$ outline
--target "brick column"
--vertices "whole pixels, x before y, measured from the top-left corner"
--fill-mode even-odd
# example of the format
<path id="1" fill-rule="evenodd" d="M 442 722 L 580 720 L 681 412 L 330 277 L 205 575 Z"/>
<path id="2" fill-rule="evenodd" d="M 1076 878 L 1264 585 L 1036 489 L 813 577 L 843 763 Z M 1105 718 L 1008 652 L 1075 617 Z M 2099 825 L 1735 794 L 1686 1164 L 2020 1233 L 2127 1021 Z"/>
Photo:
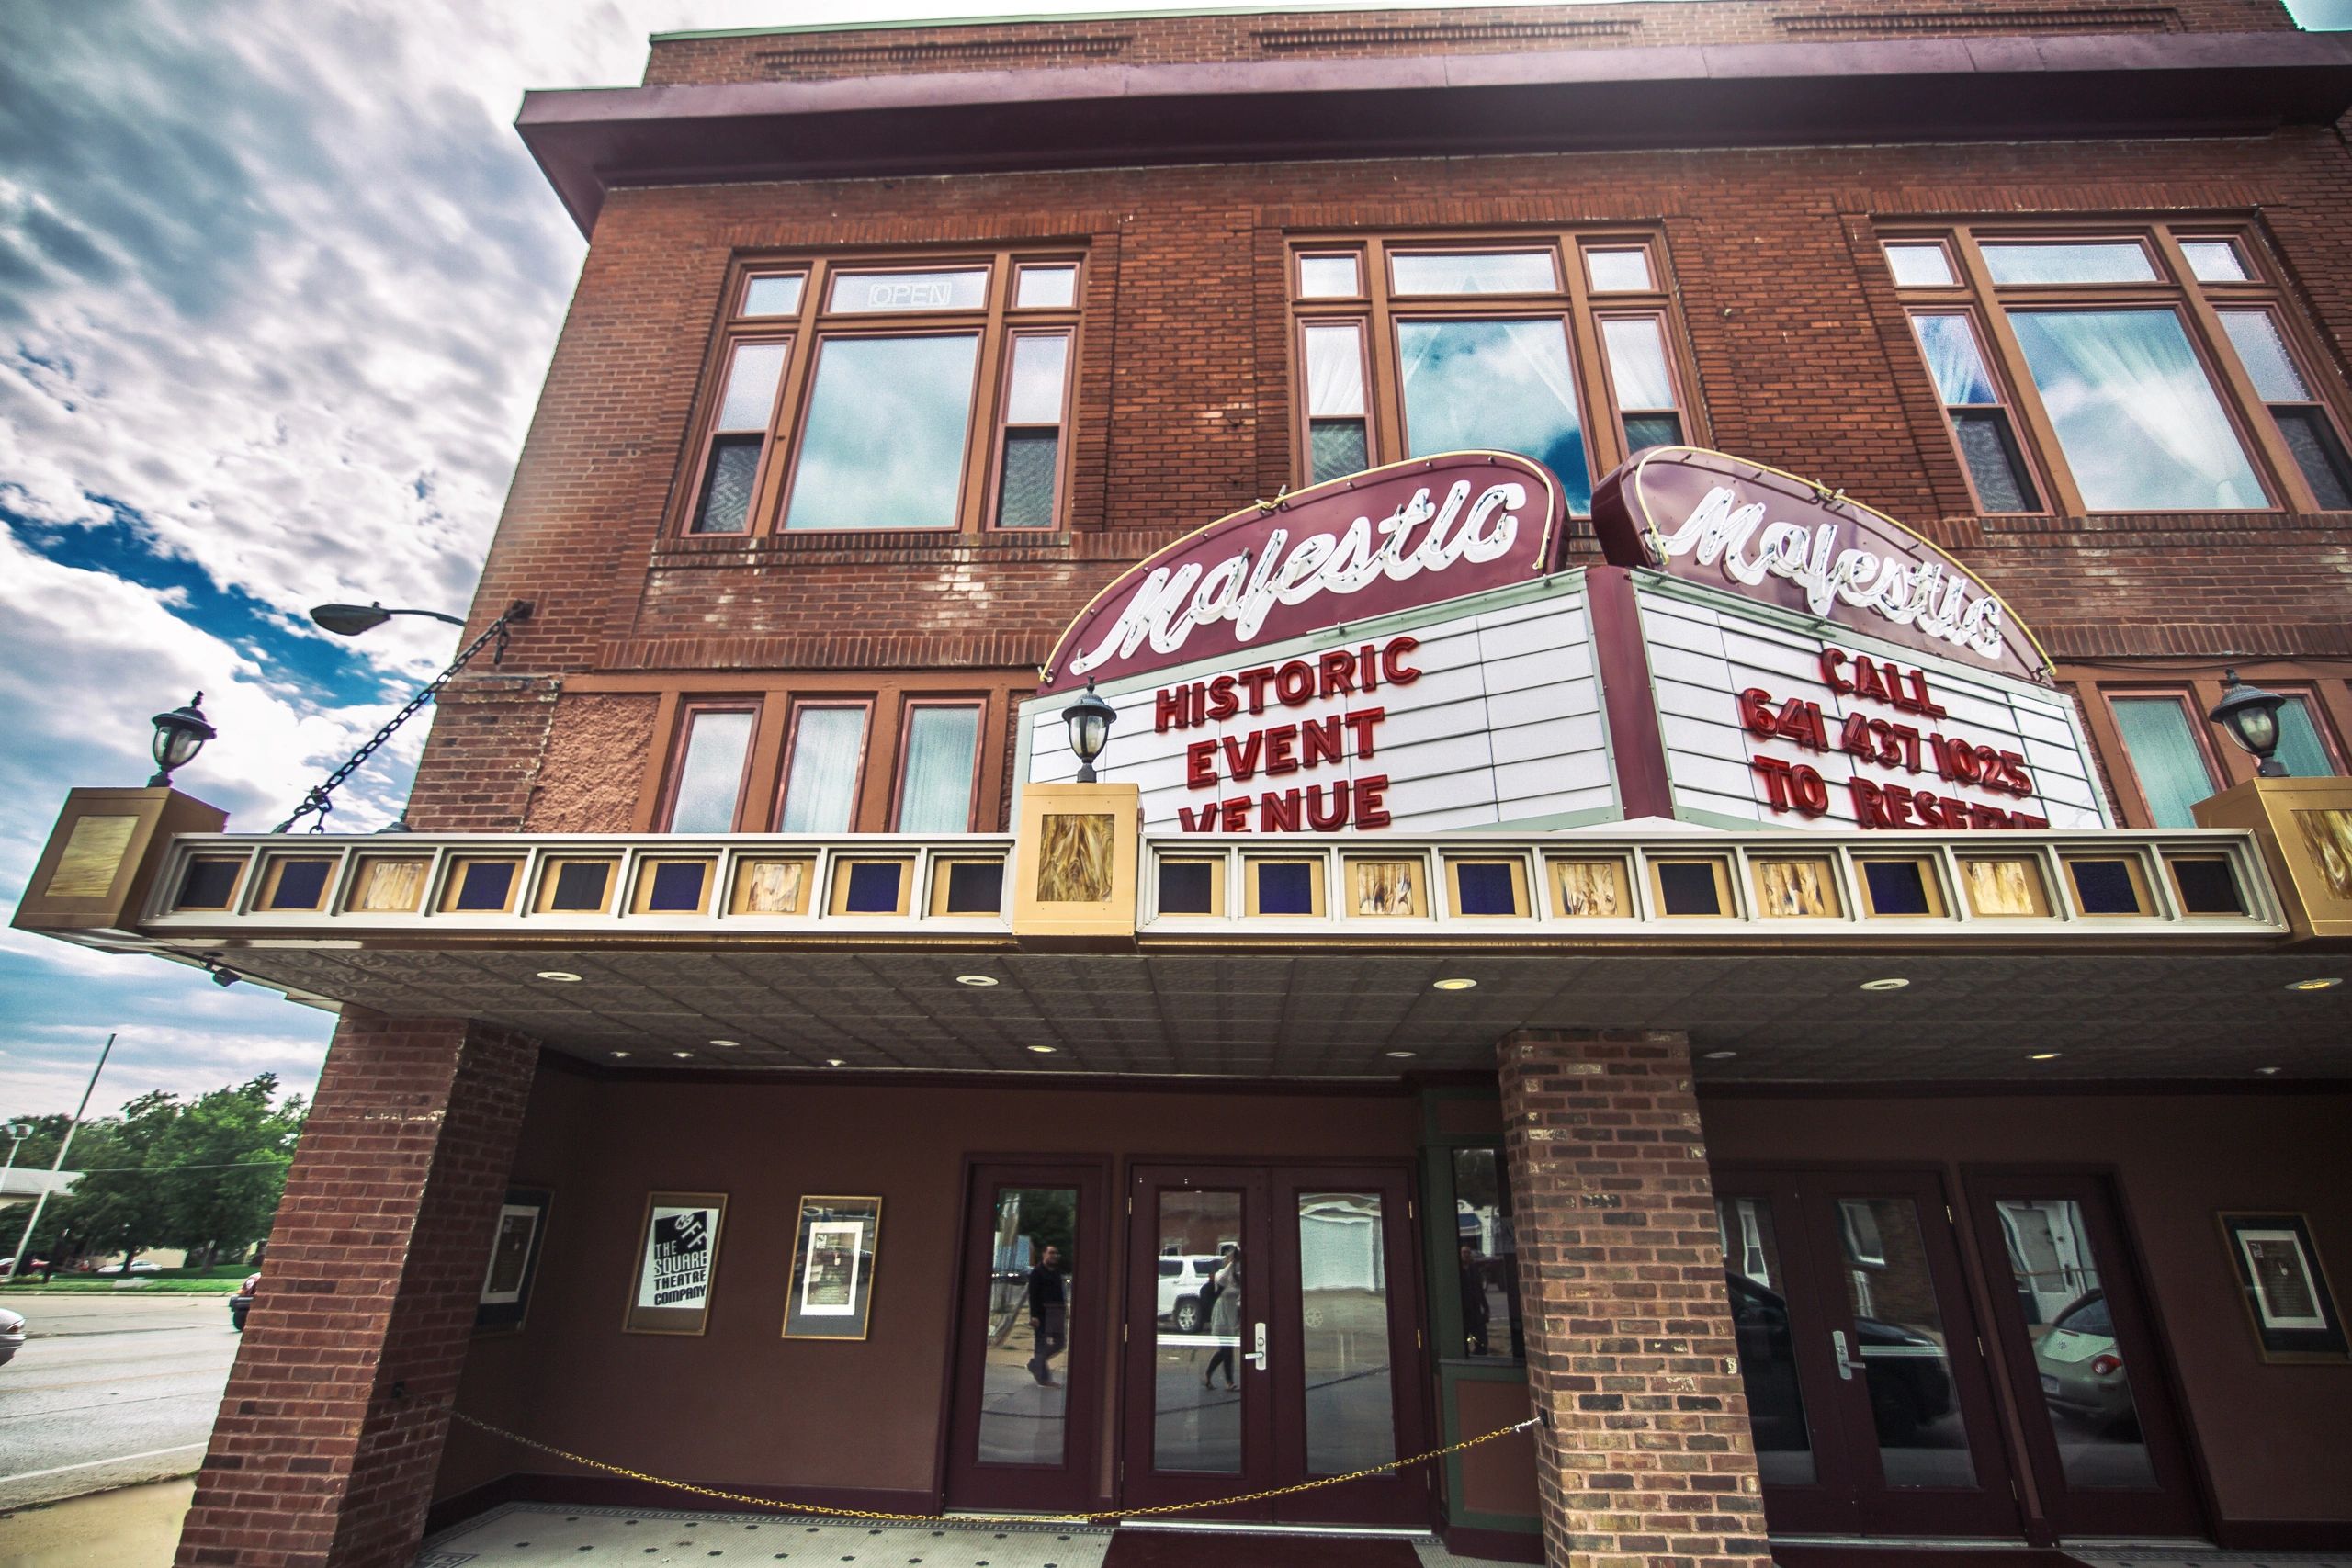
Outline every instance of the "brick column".
<path id="1" fill-rule="evenodd" d="M 454 1398 L 531 1082 L 537 1048 L 528 1039 L 455 1020 L 391 1020 L 354 1010 L 339 1024 L 277 1215 L 260 1286 L 180 1540 L 177 1568 L 404 1568 L 415 1556 L 447 1425 L 425 1403 Z M 407 1400 L 390 1397 L 394 1380 L 406 1382 Z"/>
<path id="2" fill-rule="evenodd" d="M 1500 1047 L 1500 1073 L 1532 1404 L 1553 1423 L 1536 1444 L 1546 1562 L 1578 1568 L 1769 1568 L 1761 1501 L 1685 1036 L 1666 1033 L 1537 1031 L 1513 1034 Z"/>

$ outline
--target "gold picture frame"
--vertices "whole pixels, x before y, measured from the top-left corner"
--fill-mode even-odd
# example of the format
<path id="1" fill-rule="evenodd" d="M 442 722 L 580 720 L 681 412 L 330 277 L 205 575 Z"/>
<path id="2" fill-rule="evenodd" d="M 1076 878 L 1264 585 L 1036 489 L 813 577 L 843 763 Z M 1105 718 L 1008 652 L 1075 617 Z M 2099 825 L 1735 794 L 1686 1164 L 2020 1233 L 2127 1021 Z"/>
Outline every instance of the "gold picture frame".
<path id="1" fill-rule="evenodd" d="M 782 1337 L 798 1339 L 864 1341 L 869 1335 L 882 1199 L 878 1196 L 804 1195 L 799 1201 Z"/>

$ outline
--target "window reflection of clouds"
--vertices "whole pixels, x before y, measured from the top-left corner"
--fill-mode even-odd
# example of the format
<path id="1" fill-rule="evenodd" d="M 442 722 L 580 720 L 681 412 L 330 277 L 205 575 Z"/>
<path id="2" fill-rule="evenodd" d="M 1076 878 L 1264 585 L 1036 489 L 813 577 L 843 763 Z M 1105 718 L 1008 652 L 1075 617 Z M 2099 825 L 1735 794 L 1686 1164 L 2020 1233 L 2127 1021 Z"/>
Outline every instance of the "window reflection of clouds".
<path id="1" fill-rule="evenodd" d="M 786 527 L 797 530 L 955 526 L 971 398 L 978 334 L 830 339 L 821 348 Z"/>
<path id="2" fill-rule="evenodd" d="M 2095 511 L 2151 511 L 2263 507 L 2268 503 L 2177 314 L 2165 309 L 2014 311 L 2011 318 L 2021 350 L 2087 505 Z"/>
<path id="3" fill-rule="evenodd" d="M 1404 322 L 1397 327 L 1411 456 L 1487 447 L 1514 452 L 1547 465 L 1560 479 L 1573 511 L 1582 514 L 1590 506 L 1591 480 L 1564 328 L 1556 319 Z"/>

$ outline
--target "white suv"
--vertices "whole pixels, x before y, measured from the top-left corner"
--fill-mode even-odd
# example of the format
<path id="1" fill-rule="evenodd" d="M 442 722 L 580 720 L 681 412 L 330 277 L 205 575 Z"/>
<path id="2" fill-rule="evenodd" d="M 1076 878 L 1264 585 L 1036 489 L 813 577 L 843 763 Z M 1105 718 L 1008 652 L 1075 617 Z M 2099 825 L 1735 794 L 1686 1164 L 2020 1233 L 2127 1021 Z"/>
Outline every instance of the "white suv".
<path id="1" fill-rule="evenodd" d="M 1161 1256 L 1157 1259 L 1159 1277 L 1158 1312 L 1160 1318 L 1170 1323 L 1177 1332 L 1189 1334 L 1206 1331 L 1208 1314 L 1202 1303 L 1201 1291 L 1224 1261 L 1220 1256 Z"/>

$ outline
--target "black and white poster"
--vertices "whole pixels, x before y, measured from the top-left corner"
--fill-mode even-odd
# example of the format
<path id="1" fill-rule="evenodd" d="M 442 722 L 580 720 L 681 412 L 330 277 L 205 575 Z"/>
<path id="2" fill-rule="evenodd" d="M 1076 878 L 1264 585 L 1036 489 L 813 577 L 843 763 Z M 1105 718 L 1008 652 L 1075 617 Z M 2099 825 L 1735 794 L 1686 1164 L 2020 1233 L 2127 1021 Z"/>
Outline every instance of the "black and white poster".
<path id="1" fill-rule="evenodd" d="M 704 1331 L 710 1304 L 726 1197 L 722 1194 L 661 1192 L 650 1194 L 639 1249 L 636 1280 L 625 1327 L 633 1332 L 699 1334 Z"/>

